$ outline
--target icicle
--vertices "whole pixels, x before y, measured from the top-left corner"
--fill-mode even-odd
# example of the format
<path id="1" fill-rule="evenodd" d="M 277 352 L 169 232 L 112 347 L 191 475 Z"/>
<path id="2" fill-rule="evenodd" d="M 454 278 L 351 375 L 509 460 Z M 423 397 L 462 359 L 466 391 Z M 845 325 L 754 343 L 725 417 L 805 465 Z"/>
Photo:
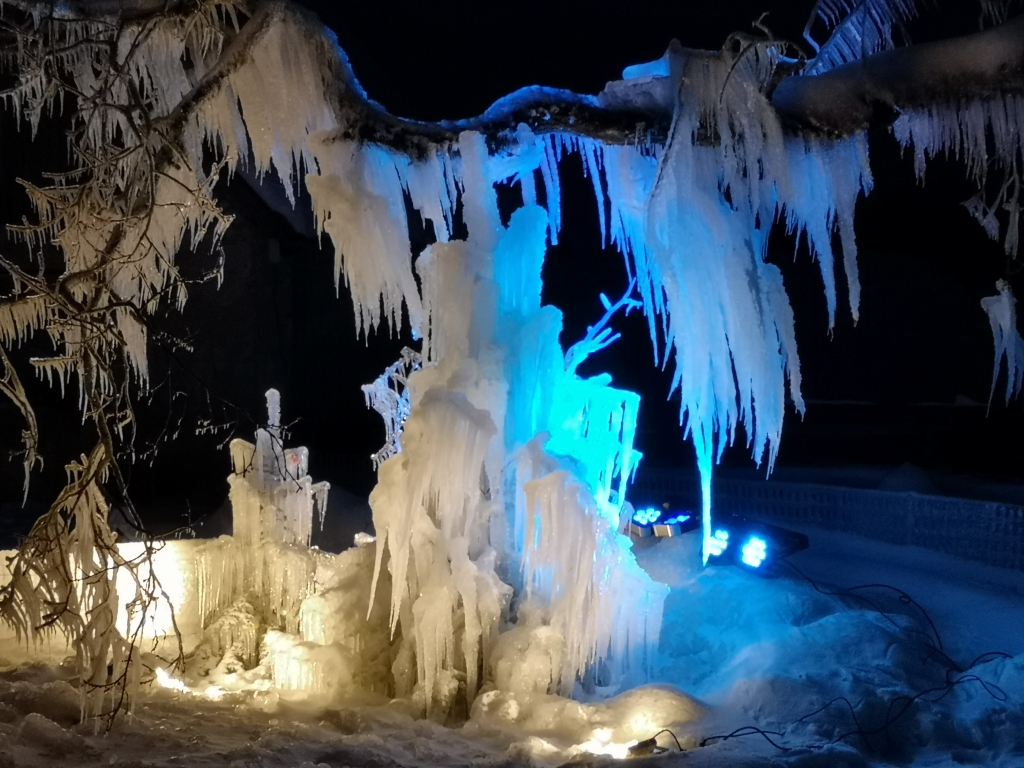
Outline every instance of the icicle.
<path id="1" fill-rule="evenodd" d="M 328 232 L 334 244 L 336 264 L 336 284 L 343 277 L 351 292 L 356 312 L 357 332 L 375 330 L 383 319 L 387 320 L 393 333 L 401 327 L 403 301 L 408 311 L 411 328 L 418 333 L 423 333 L 423 314 L 418 290 L 412 273 L 403 184 L 394 159 L 386 150 L 371 146 L 361 146 L 345 141 L 330 141 L 326 134 L 309 140 L 321 173 L 306 176 L 306 185 L 312 199 L 319 232 Z"/>
<path id="2" fill-rule="evenodd" d="M 993 335 L 995 354 L 989 402 L 989 409 L 994 395 L 1002 361 L 1005 357 L 1007 378 L 1004 400 L 1008 404 L 1011 396 L 1018 395 L 1024 382 L 1024 340 L 1017 329 L 1016 302 L 1008 283 L 1000 279 L 996 285 L 998 292 L 996 296 L 982 299 L 981 306 L 988 316 Z"/>
<path id="3" fill-rule="evenodd" d="M 821 0 L 817 6 L 817 12 L 828 27 L 835 29 L 826 44 L 819 47 L 809 36 L 805 35 L 818 54 L 809 61 L 803 73 L 810 76 L 822 74 L 836 67 L 896 46 L 892 38 L 892 26 L 913 19 L 917 13 L 917 0 Z"/>
<path id="4" fill-rule="evenodd" d="M 1009 221 L 1003 238 L 1004 250 L 1012 258 L 1019 250 L 1022 207 L 1018 194 L 1006 195 L 1013 183 L 1019 184 L 1021 170 L 1018 159 L 1024 155 L 1024 96 L 1005 95 L 989 99 L 934 106 L 927 109 L 905 112 L 893 125 L 893 133 L 904 149 L 913 148 L 916 174 L 923 184 L 928 161 L 941 153 L 955 158 L 964 163 L 972 179 L 983 189 L 990 173 L 1002 173 L 1007 181 L 991 206 L 982 197 L 969 202 L 967 208 L 994 240 L 1000 235 L 1000 226 L 995 214 L 1000 208 L 1009 212 Z"/>
<path id="5" fill-rule="evenodd" d="M 11 347 L 16 343 L 20 344 L 30 337 L 34 331 L 45 327 L 48 314 L 46 297 L 32 295 L 7 303 L 0 304 L 0 342 L 6 347 Z"/>

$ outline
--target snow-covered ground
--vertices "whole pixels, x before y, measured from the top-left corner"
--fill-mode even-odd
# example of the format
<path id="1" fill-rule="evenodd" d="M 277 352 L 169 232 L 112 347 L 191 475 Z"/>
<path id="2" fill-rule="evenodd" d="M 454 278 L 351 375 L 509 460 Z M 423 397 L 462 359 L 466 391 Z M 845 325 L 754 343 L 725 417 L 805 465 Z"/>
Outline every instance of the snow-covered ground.
<path id="1" fill-rule="evenodd" d="M 781 565 L 766 579 L 732 568 L 697 569 L 696 536 L 638 543 L 639 559 L 652 576 L 671 585 L 654 682 L 674 686 L 695 699 L 695 703 L 662 688 L 644 689 L 610 702 L 570 703 L 560 699 L 479 701 L 473 719 L 460 727 L 446 727 L 412 716 L 407 704 L 367 700 L 329 706 L 290 702 L 270 692 L 230 695 L 216 701 L 159 689 L 138 701 L 131 719 L 106 736 L 93 735 L 90 725 L 78 725 L 79 699 L 59 666 L 11 664 L 21 654 L 8 642 L 0 647 L 0 765 L 241 766 L 485 766 L 614 761 L 572 746 L 589 741 L 593 750 L 626 729 L 669 725 L 687 751 L 680 756 L 669 733 L 657 740 L 671 751 L 635 760 L 667 766 L 860 766 L 894 764 L 933 767 L 963 765 L 1024 766 L 1024 573 L 987 568 L 920 549 L 890 546 L 840 534 L 809 530 L 813 547 L 790 560 L 818 585 L 820 592 L 789 567 Z M 888 584 L 908 592 L 929 614 L 941 636 L 943 655 L 938 654 L 933 630 L 917 608 L 883 586 L 836 597 L 822 593 L 863 584 Z M 751 729 L 729 740 L 707 739 L 749 726 L 763 729 L 782 751 Z M 1001 651 L 1010 657 L 988 657 L 969 670 L 970 661 L 986 651 Z M 908 706 L 906 697 L 932 691 Z"/>

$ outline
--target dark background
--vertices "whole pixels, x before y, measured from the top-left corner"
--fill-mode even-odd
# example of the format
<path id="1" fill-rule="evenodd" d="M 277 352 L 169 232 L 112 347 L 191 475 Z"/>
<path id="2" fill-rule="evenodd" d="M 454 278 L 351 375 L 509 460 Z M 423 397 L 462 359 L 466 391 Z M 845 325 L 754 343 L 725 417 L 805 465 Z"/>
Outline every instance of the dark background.
<path id="1" fill-rule="evenodd" d="M 788 414 L 777 466 L 779 477 L 799 477 L 802 470 L 851 466 L 891 469 L 909 462 L 940 478 L 973 478 L 950 492 L 1016 499 L 1024 472 L 1021 403 L 996 401 L 986 417 L 993 351 L 990 329 L 979 303 L 1002 277 L 1024 291 L 1015 269 L 959 204 L 973 194 L 955 163 L 934 163 L 923 188 L 915 181 L 911 164 L 884 129 L 871 135 L 876 191 L 858 205 L 857 229 L 863 290 L 860 323 L 855 327 L 843 308 L 845 286 L 841 284 L 836 326 L 830 337 L 818 267 L 797 243 L 777 232 L 770 258 L 781 266 L 795 312 L 808 413 L 804 419 Z M 313 476 L 364 498 L 375 480 L 368 456 L 384 439 L 379 417 L 365 407 L 359 385 L 371 381 L 410 339 L 379 333 L 357 340 L 351 304 L 343 285 L 335 297 L 331 246 L 299 233 L 238 178 L 219 197 L 236 219 L 225 240 L 225 284 L 196 286 L 182 319 L 168 318 L 169 327 L 191 339 L 192 353 L 152 349 L 153 403 L 141 408 L 140 446 L 164 432 L 154 464 L 141 458 L 131 465 L 134 501 L 157 528 L 208 514 L 226 499 L 229 465 L 224 441 L 231 432 L 195 436 L 197 419 L 234 424 L 236 436 L 248 437 L 265 414 L 261 393 L 273 385 L 282 391 L 285 421 L 292 421 L 292 442 L 310 446 Z M 812 3 L 794 0 L 589 3 L 585 13 L 574 3 L 345 3 L 305 0 L 334 29 L 367 93 L 394 113 L 425 120 L 476 115 L 505 93 L 536 83 L 594 93 L 626 66 L 660 57 L 671 37 L 696 48 L 717 48 L 732 31 L 747 31 L 759 15 L 778 37 L 799 38 Z M 564 345 L 573 343 L 601 313 L 598 292 L 616 295 L 626 286 L 621 256 L 600 244 L 594 201 L 577 157 L 563 163 L 564 229 L 559 245 L 550 249 L 545 266 L 545 300 L 565 311 Z M 584 374 L 610 371 L 616 384 L 642 393 L 638 443 L 648 467 L 693 467 L 693 450 L 680 436 L 678 400 L 666 400 L 671 374 L 655 367 L 643 317 L 616 320 L 624 339 L 589 362 Z M 31 388 L 39 408 L 46 468 L 34 478 L 29 508 L 20 509 L 20 464 L 5 462 L 0 467 L 0 531 L 22 533 L 64 482 L 63 464 L 91 446 L 91 433 L 79 423 L 74 390 L 66 398 L 38 383 Z M 40 182 L 40 171 L 59 167 L 64 149 L 59 127 L 45 129 L 34 143 L 6 115 L 0 123 L 0 210 L 5 221 L 16 221 L 24 212 L 23 193 L 12 181 L 17 176 Z M 940 1 L 926 20 L 909 25 L 912 39 L 919 41 L 977 30 L 976 3 Z M 16 410 L 0 402 L 0 441 L 4 450 L 16 447 L 21 427 Z M 740 439 L 724 460 L 734 471 L 754 466 Z M 186 253 L 182 262 L 197 270 L 211 260 Z M 23 378 L 30 377 L 25 352 L 17 358 Z"/>

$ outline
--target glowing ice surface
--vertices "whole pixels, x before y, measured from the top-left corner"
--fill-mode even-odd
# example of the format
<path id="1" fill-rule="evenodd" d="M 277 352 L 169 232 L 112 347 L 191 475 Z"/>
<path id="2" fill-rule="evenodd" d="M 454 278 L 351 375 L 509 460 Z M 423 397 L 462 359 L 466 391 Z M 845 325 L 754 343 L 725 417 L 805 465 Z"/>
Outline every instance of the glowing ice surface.
<path id="1" fill-rule="evenodd" d="M 230 448 L 234 473 L 229 478 L 234 531 L 234 536 L 238 541 L 255 546 L 265 541 L 309 546 L 315 518 L 322 521 L 330 483 L 313 483 L 308 474 L 308 452 L 306 448 L 285 449 L 280 422 L 280 395 L 274 389 L 267 391 L 268 426 L 257 430 L 255 445 L 240 439 L 232 440 Z"/>

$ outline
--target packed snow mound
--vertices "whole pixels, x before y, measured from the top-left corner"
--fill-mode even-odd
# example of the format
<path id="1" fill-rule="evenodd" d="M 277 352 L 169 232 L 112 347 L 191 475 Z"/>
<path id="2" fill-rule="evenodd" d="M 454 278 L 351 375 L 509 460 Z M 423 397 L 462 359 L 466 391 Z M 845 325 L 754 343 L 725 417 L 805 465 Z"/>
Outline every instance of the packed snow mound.
<path id="1" fill-rule="evenodd" d="M 685 537 L 662 540 L 637 552 L 641 564 L 670 587 L 656 679 L 679 687 L 708 705 L 708 712 L 692 733 L 701 740 L 751 727 L 774 733 L 773 741 L 804 755 L 776 752 L 752 729 L 739 738 L 711 743 L 704 751 L 726 760 L 765 747 L 783 765 L 790 756 L 796 765 L 874 764 L 875 760 L 925 765 L 942 764 L 938 756 L 952 754 L 961 762 L 1012 766 L 1024 760 L 1024 740 L 1018 735 L 1024 716 L 1024 576 L 1006 571 L 998 588 L 988 585 L 977 568 L 937 554 L 814 530 L 812 539 L 823 546 L 792 556 L 793 563 L 816 582 L 820 592 L 794 569 L 780 563 L 770 578 L 761 578 L 735 568 L 692 569 L 693 541 Z M 884 585 L 888 583 L 909 589 L 936 622 L 933 629 L 918 608 Z M 842 591 L 858 584 L 876 585 L 864 590 Z M 992 649 L 1003 653 L 977 658 Z"/>

